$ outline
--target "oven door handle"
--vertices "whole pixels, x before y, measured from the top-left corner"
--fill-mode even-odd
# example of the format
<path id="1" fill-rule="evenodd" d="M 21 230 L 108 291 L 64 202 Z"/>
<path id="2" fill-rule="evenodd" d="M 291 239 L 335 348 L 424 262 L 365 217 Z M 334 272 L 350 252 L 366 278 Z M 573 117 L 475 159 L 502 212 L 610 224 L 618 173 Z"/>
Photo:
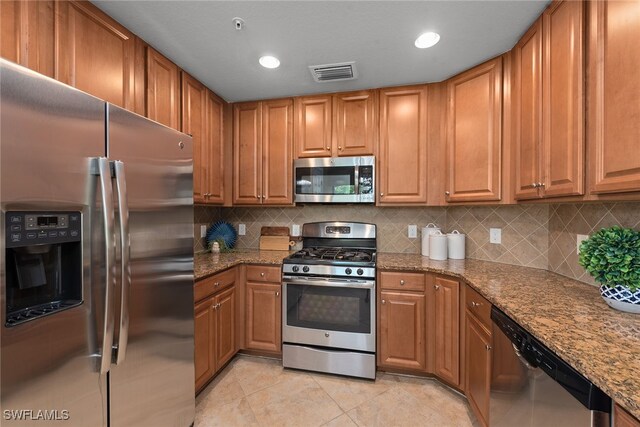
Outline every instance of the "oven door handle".
<path id="1" fill-rule="evenodd" d="M 316 280 L 290 280 L 285 277 L 283 280 L 283 284 L 289 285 L 314 286 L 329 287 L 344 288 L 367 289 L 374 289 L 375 283 L 373 282 L 358 283 L 354 282 L 332 281 L 320 280 L 314 281 Z"/>

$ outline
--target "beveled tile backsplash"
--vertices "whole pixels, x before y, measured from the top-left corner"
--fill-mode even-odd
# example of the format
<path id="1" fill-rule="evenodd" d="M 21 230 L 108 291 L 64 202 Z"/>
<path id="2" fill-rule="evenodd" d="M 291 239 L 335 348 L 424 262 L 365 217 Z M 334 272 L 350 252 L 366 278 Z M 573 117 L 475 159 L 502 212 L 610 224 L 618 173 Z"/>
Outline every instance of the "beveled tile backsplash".
<path id="1" fill-rule="evenodd" d="M 467 235 L 466 244 L 466 256 L 471 258 L 546 269 L 591 284 L 595 284 L 578 263 L 576 234 L 590 234 L 601 228 L 617 224 L 626 227 L 640 229 L 640 202 L 622 202 L 618 203 L 556 204 L 538 204 L 498 206 L 410 207 L 389 208 L 385 207 L 345 205 L 310 205 L 286 208 L 221 208 L 195 207 L 195 236 L 200 236 L 200 225 L 210 225 L 213 221 L 224 219 L 235 225 L 242 223 L 246 225 L 246 236 L 239 236 L 237 248 L 258 248 L 261 226 L 288 226 L 317 221 L 354 221 L 375 223 L 378 227 L 378 248 L 381 252 L 420 253 L 421 249 L 420 228 L 431 222 L 448 231 L 457 230 Z M 491 227 L 502 228 L 502 244 L 489 244 L 489 231 Z M 418 226 L 418 239 L 407 238 L 407 227 L 410 223 Z M 204 239 L 196 238 L 194 249 L 199 252 L 205 249 Z"/>
<path id="2" fill-rule="evenodd" d="M 549 269 L 562 275 L 595 285 L 593 280 L 578 263 L 577 244 L 577 234 L 588 235 L 602 228 L 618 225 L 640 230 L 640 202 L 622 202 L 618 203 L 568 204 L 551 205 L 549 212 Z"/>

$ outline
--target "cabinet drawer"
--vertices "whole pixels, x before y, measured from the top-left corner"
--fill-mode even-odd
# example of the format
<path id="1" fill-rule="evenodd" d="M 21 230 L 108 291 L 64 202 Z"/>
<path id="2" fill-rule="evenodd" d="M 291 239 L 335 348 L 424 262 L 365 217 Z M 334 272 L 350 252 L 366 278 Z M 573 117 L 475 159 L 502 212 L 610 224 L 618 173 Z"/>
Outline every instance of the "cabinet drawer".
<path id="1" fill-rule="evenodd" d="M 281 283 L 281 268 L 276 266 L 252 265 L 246 266 L 246 277 L 247 281 Z"/>
<path id="2" fill-rule="evenodd" d="M 425 274 L 421 273 L 395 272 L 386 271 L 380 272 L 380 285 L 382 289 L 417 291 L 424 291 L 425 287 Z"/>
<path id="3" fill-rule="evenodd" d="M 233 268 L 198 281 L 195 283 L 194 294 L 194 299 L 196 302 L 212 294 L 228 287 L 235 282 L 236 274 L 236 268 Z"/>
<path id="4" fill-rule="evenodd" d="M 491 320 L 490 316 L 491 312 L 491 304 L 487 300 L 467 284 L 465 300 L 466 308 L 477 317 L 477 318 L 488 331 L 491 331 Z"/>

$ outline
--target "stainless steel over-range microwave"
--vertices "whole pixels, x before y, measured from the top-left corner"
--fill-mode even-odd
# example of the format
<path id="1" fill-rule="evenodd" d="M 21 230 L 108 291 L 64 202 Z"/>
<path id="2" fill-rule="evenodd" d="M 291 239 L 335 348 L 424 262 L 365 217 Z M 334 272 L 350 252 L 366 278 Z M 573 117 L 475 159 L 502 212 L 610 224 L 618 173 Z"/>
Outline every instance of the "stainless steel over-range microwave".
<path id="1" fill-rule="evenodd" d="M 361 157 L 319 158 L 299 159 L 294 161 L 294 172 L 295 202 L 304 203 L 375 203 L 375 157 L 371 156 Z"/>

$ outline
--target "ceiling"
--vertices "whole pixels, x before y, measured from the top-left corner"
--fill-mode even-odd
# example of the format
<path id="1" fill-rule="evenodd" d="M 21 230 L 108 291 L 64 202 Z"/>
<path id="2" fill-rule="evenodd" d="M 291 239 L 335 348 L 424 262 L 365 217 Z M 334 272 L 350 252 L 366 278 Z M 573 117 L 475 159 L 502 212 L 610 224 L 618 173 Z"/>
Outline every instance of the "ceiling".
<path id="1" fill-rule="evenodd" d="M 510 49 L 547 5 L 548 0 L 522 1 L 354 1 L 125 1 L 93 0 L 96 5 L 228 101 L 232 102 L 440 81 L 504 52 Z M 359 78 L 350 81 L 315 83 L 307 66 L 355 60 Z M 415 38 L 424 31 L 435 31 L 441 35 L 440 42 L 431 49 L 418 49 L 413 46 Z M 277 56 L 282 63 L 278 69 L 266 69 L 259 65 L 258 58 L 267 54 Z M 245 22 L 245 28 L 237 32 L 231 20 L 240 16 Z"/>

